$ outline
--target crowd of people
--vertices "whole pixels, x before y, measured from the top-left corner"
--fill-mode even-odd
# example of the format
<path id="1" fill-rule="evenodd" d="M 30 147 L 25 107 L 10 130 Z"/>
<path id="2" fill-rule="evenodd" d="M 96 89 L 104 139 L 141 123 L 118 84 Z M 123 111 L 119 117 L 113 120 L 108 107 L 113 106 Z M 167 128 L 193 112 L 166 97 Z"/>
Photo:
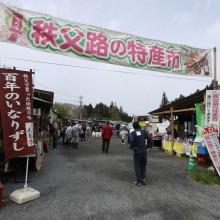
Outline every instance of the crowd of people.
<path id="1" fill-rule="evenodd" d="M 87 143 L 91 142 L 92 138 L 92 136 L 95 137 L 100 137 L 102 136 L 102 132 L 104 125 L 104 123 L 87 123 L 81 122 L 77 123 L 71 122 L 73 123 L 68 122 L 70 123 L 64 123 L 63 128 L 62 126 L 59 130 L 57 123 L 50 123 L 49 126 L 49 132 L 50 140 L 52 144 L 52 149 L 57 149 L 58 141 L 59 137 L 60 138 L 62 139 L 62 143 L 68 147 L 73 147 L 71 148 L 77 149 L 79 141 L 80 142 L 87 142 Z"/>
<path id="2" fill-rule="evenodd" d="M 63 144 L 74 149 L 78 149 L 78 142 L 91 142 L 92 136 L 97 137 L 102 137 L 102 148 L 101 146 L 102 153 L 108 154 L 110 145 L 110 140 L 113 135 L 113 126 L 111 126 L 109 122 L 104 123 L 96 123 L 92 124 L 88 123 L 72 123 L 66 124 L 59 130 L 56 123 L 50 125 L 50 131 L 52 142 L 53 149 L 56 149 L 57 147 L 59 136 L 62 137 Z M 133 160 L 136 179 L 137 180 L 133 183 L 137 186 L 146 185 L 146 176 L 147 154 L 147 145 L 152 147 L 152 140 L 150 136 L 146 130 L 142 130 L 138 122 L 133 122 L 133 129 L 129 129 L 124 125 L 122 128 L 115 126 L 116 134 L 117 138 L 121 138 L 122 144 L 126 144 L 125 143 L 126 136 L 130 148 L 133 152 Z"/>
<path id="3" fill-rule="evenodd" d="M 77 149 L 78 143 L 81 142 L 91 142 L 92 138 L 92 136 L 95 137 L 102 137 L 104 126 L 105 128 L 105 123 L 65 123 L 63 127 L 59 129 L 57 123 L 55 123 L 49 125 L 49 131 L 51 139 L 52 145 L 52 149 L 57 149 L 58 139 L 62 137 L 62 143 L 68 147 L 71 147 Z M 122 142 L 122 144 L 125 144 L 126 140 L 124 139 L 127 139 L 128 144 L 129 142 L 129 129 L 125 126 L 118 126 L 118 124 L 115 126 L 109 123 L 111 130 L 115 130 L 117 138 L 121 138 Z"/>
<path id="4" fill-rule="evenodd" d="M 73 149 L 77 149 L 79 141 L 80 142 L 91 142 L 92 129 L 90 125 L 91 124 L 78 123 L 74 123 L 70 124 L 70 122 L 68 125 L 64 125 L 62 129 L 60 131 L 60 136 L 62 137 L 63 145 L 65 145 L 68 147 L 72 147 Z"/>

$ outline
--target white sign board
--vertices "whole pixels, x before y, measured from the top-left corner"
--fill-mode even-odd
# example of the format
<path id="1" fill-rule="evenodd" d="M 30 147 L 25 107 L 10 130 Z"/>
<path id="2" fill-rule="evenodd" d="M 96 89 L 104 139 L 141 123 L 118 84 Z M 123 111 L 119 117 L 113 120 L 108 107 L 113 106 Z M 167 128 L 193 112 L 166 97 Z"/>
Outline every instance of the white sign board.
<path id="1" fill-rule="evenodd" d="M 215 130 L 214 126 L 210 126 L 203 129 L 202 135 L 204 138 L 205 143 L 210 156 L 215 167 L 220 177 L 220 148 L 219 141 L 217 135 L 216 128 Z"/>

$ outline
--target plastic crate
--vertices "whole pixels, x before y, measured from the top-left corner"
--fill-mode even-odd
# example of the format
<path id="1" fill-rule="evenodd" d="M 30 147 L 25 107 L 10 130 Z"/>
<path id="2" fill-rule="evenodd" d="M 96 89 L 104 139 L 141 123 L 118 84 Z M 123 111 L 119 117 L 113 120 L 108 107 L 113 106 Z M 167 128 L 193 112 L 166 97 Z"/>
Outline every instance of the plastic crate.
<path id="1" fill-rule="evenodd" d="M 197 154 L 208 155 L 209 154 L 207 148 L 202 146 L 198 146 Z"/>
<path id="2" fill-rule="evenodd" d="M 209 156 L 207 155 L 201 154 L 197 154 L 197 158 L 196 159 L 197 163 L 202 163 L 207 165 L 209 161 Z"/>

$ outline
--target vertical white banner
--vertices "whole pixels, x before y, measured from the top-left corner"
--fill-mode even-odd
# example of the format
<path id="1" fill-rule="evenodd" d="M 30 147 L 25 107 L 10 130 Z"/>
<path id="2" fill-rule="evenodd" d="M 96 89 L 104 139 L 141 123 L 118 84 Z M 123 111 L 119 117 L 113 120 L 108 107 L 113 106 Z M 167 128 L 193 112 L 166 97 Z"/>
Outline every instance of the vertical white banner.
<path id="1" fill-rule="evenodd" d="M 214 126 L 209 126 L 203 129 L 202 135 L 204 138 L 205 143 L 210 156 L 215 167 L 220 177 L 220 148 L 219 141 L 217 135 L 216 128 L 215 130 Z"/>
<path id="2" fill-rule="evenodd" d="M 220 91 L 218 90 L 206 90 L 206 102 L 205 119 L 205 126 L 214 126 L 217 131 L 219 136 L 219 118 L 220 100 Z"/>
<path id="3" fill-rule="evenodd" d="M 28 147 L 33 146 L 34 146 L 33 131 L 33 123 L 31 122 L 27 123 L 25 123 L 27 137 L 27 141 Z"/>

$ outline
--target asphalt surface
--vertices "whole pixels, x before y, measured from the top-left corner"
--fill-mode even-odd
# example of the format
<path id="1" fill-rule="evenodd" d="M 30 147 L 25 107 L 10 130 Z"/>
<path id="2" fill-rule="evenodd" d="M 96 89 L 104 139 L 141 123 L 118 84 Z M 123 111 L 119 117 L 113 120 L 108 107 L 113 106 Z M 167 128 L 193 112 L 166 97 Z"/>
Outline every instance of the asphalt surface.
<path id="1" fill-rule="evenodd" d="M 220 219 L 220 187 L 203 185 L 193 181 L 189 178 L 185 168 L 188 163 L 188 159 L 165 154 L 160 150 L 152 149 L 148 150 L 147 185 L 138 187 L 133 185 L 134 177 L 134 170 L 132 158 L 132 153 L 127 144 L 122 145 L 119 139 L 114 137 L 111 141 L 109 154 L 102 154 L 101 149 L 101 138 L 94 140 L 90 143 L 79 143 L 79 149 L 66 148 L 66 146 L 59 145 L 58 150 L 53 150 L 46 154 L 40 171 L 29 175 L 30 181 L 29 186 L 41 192 L 41 198 L 19 205 L 7 199 L 13 191 L 23 187 L 24 183 L 15 183 L 11 180 L 4 184 L 3 203 L 0 209 L 0 219 L 8 220 L 9 219 L 30 220 L 34 219 L 51 220 L 69 219 L 78 220 L 102 220 L 163 219 L 184 219 L 191 220 L 196 219 L 205 220 Z"/>

